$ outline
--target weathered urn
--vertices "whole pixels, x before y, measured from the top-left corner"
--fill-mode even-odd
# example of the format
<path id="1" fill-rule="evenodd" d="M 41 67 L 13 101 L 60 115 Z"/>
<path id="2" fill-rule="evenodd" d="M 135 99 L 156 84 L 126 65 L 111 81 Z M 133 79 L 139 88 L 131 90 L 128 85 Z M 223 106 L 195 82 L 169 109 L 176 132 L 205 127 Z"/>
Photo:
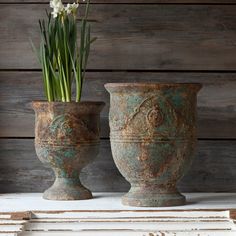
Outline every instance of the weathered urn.
<path id="1" fill-rule="evenodd" d="M 149 83 L 110 83 L 105 85 L 110 94 L 110 111 L 109 116 L 111 145 L 112 153 L 115 163 L 123 176 L 130 182 L 131 186 L 130 190 L 122 199 L 122 204 L 133 206 L 143 206 L 152 207 L 180 205 L 185 204 L 185 197 L 179 193 L 176 187 L 176 183 L 184 174 L 192 162 L 194 149 L 196 142 L 196 112 L 197 92 L 201 89 L 201 84 Z"/>
<path id="2" fill-rule="evenodd" d="M 79 176 L 82 169 L 88 164 L 94 160 L 99 151 L 99 142 L 100 138 L 99 134 L 100 112 L 104 106 L 104 102 L 71 102 L 67 103 L 61 102 L 50 102 L 36 101 L 31 104 L 35 112 L 35 146 L 37 155 L 42 163 L 53 169 L 56 177 L 54 184 L 49 189 L 44 192 L 43 196 L 45 199 L 56 200 L 79 200 L 92 198 L 91 192 L 81 184 Z"/>

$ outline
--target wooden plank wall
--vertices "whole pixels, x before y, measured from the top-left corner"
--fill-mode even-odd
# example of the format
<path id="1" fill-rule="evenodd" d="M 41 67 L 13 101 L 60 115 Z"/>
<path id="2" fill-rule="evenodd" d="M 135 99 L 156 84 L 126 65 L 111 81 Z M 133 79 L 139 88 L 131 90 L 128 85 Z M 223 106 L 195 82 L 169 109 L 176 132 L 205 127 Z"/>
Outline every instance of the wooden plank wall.
<path id="1" fill-rule="evenodd" d="M 92 33 L 99 38 L 92 48 L 83 96 L 87 100 L 104 100 L 107 104 L 102 114 L 101 123 L 102 128 L 101 141 L 101 151 L 97 160 L 83 171 L 82 178 L 83 182 L 94 191 L 126 191 L 129 186 L 117 170 L 112 159 L 109 142 L 108 114 L 109 104 L 109 96 L 102 85 L 108 82 L 123 82 L 146 81 L 199 82 L 205 85 L 198 96 L 198 107 L 199 143 L 194 163 L 185 177 L 180 181 L 179 186 L 182 191 L 222 191 L 231 192 L 236 191 L 236 13 L 236 0 L 92 0 L 92 4 L 90 18 L 92 26 Z M 48 5 L 48 0 L 0 0 L 0 132 L 0 192 L 41 192 L 53 182 L 52 172 L 41 165 L 36 156 L 33 143 L 34 114 L 30 106 L 32 100 L 43 99 L 41 76 L 39 66 L 30 45 L 30 37 L 36 44 L 39 38 L 38 19 L 44 17 L 45 11 Z"/>

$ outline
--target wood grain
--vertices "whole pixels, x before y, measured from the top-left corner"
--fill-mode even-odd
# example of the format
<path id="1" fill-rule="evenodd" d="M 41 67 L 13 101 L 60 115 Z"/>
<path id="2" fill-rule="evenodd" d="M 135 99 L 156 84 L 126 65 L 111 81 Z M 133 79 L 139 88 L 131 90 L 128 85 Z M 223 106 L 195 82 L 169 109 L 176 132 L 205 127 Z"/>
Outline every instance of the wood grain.
<path id="1" fill-rule="evenodd" d="M 200 92 L 198 98 L 199 138 L 236 138 L 236 73 L 154 73 L 148 72 L 144 73 L 126 72 L 88 72 L 84 87 L 83 96 L 83 100 L 97 100 L 105 101 L 107 104 L 102 113 L 102 137 L 109 137 L 108 121 L 109 101 L 109 95 L 104 88 L 104 84 L 108 82 L 139 82 L 143 81 L 148 82 L 199 82 L 203 84 L 203 88 Z M 0 72 L 0 137 L 34 137 L 34 113 L 29 103 L 33 100 L 40 100 L 44 99 L 42 92 L 41 72 Z"/>
<path id="2" fill-rule="evenodd" d="M 236 192 L 236 162 L 235 158 L 236 148 L 236 42 L 236 0 L 92 0 L 93 5 L 91 9 L 90 19 L 92 26 L 92 33 L 99 38 L 92 47 L 91 55 L 88 66 L 90 71 L 87 75 L 83 96 L 83 100 L 104 100 L 107 104 L 102 114 L 101 124 L 102 131 L 101 153 L 95 162 L 85 169 L 82 175 L 83 182 L 94 191 L 127 191 L 129 185 L 118 172 L 112 159 L 108 137 L 109 133 L 108 121 L 109 95 L 103 87 L 106 82 L 202 82 L 204 86 L 199 95 L 198 102 L 199 148 L 194 162 L 189 172 L 179 184 L 181 191 L 217 191 Z M 53 182 L 53 176 L 51 170 L 44 168 L 37 158 L 34 149 L 33 141 L 34 133 L 34 115 L 29 103 L 33 100 L 43 99 L 41 77 L 40 72 L 34 71 L 40 69 L 30 45 L 30 37 L 37 45 L 39 36 L 38 19 L 45 16 L 45 9 L 48 5 L 49 0 L 0 0 L 0 56 L 0 131 L 0 192 L 40 192 L 47 188 Z"/>
<path id="3" fill-rule="evenodd" d="M 236 147 L 236 141 L 199 141 L 198 149 L 195 160 L 186 176 L 182 180 L 179 184 L 180 189 L 185 192 L 199 192 L 197 191 L 210 192 L 218 191 L 221 192 L 236 192 L 236 161 L 235 157 Z M 33 139 L 0 139 L 0 192 L 40 192 L 49 187 L 53 180 L 52 172 L 48 169 L 44 168 L 36 156 L 34 148 Z M 128 191 L 129 185 L 119 173 L 114 164 L 111 154 L 109 140 L 102 140 L 100 154 L 94 163 L 87 167 L 82 174 L 82 179 L 83 183 L 94 191 L 106 192 L 115 191 Z"/>
<path id="4" fill-rule="evenodd" d="M 141 4 L 139 3 L 146 4 L 225 4 L 236 4 L 236 1 L 234 0 L 93 0 L 89 1 L 92 3 L 113 4 Z M 0 0 L 0 4 L 3 3 L 47 3 L 50 1 L 48 0 Z M 66 0 L 68 1 L 63 1 L 66 2 L 74 2 L 71 0 Z"/>
<path id="5" fill-rule="evenodd" d="M 236 5 L 170 5 L 136 4 L 95 4 L 91 9 L 90 19 L 92 20 L 92 33 L 99 38 L 92 47 L 88 68 L 93 69 L 124 70 L 236 70 L 236 46 L 235 42 L 236 34 Z M 37 44 L 39 37 L 38 19 L 45 17 L 45 9 L 48 4 L 15 4 L 13 8 L 11 4 L 1 4 L 0 13 L 0 18 L 1 22 L 0 29 L 0 52 L 1 56 L 0 61 L 0 69 L 35 69 L 39 68 L 35 55 L 31 48 L 30 37 Z"/>

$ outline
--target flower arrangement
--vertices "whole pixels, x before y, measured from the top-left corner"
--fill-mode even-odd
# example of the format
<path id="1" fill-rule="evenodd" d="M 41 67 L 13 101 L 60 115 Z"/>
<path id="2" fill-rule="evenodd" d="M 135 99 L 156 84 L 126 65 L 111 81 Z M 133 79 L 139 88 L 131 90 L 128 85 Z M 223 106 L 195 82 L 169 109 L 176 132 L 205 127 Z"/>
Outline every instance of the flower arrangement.
<path id="1" fill-rule="evenodd" d="M 69 2 L 65 7 L 61 0 L 50 0 L 50 6 L 53 10 L 50 15 L 47 12 L 47 20 L 39 20 L 41 39 L 39 50 L 34 49 L 37 51 L 39 62 L 42 68 L 44 89 L 46 97 L 49 102 L 55 101 L 68 102 L 72 101 L 72 84 L 75 80 L 76 94 L 76 102 L 80 102 L 84 78 L 85 78 L 85 71 L 88 59 L 91 44 L 97 39 L 95 38 L 91 39 L 90 32 L 90 24 L 88 24 L 89 0 L 86 2 L 85 13 L 81 20 L 80 29 L 80 41 L 78 46 L 77 41 L 77 20 L 76 18 L 79 6 L 79 2 L 71 4 Z"/>

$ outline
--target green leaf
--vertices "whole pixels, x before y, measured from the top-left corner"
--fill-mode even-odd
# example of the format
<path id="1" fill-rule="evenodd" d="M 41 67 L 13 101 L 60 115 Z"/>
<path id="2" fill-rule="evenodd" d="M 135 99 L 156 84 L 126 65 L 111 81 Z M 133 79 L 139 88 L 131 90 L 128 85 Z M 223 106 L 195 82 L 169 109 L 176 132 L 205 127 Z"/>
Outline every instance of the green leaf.
<path id="1" fill-rule="evenodd" d="M 65 15 L 54 18 L 53 19 L 51 14 L 46 11 L 47 19 L 39 20 L 39 25 L 41 40 L 38 51 L 31 40 L 31 45 L 37 56 L 42 68 L 44 91 L 48 101 L 60 101 L 67 102 L 72 100 L 72 84 L 74 80 L 76 84 L 76 102 L 80 101 L 85 73 L 89 55 L 90 45 L 96 38 L 90 39 L 90 26 L 87 21 L 89 10 L 89 1 L 88 1 L 85 9 L 85 13 L 80 26 L 80 45 L 77 44 L 77 31 L 76 18 L 72 15 Z"/>

